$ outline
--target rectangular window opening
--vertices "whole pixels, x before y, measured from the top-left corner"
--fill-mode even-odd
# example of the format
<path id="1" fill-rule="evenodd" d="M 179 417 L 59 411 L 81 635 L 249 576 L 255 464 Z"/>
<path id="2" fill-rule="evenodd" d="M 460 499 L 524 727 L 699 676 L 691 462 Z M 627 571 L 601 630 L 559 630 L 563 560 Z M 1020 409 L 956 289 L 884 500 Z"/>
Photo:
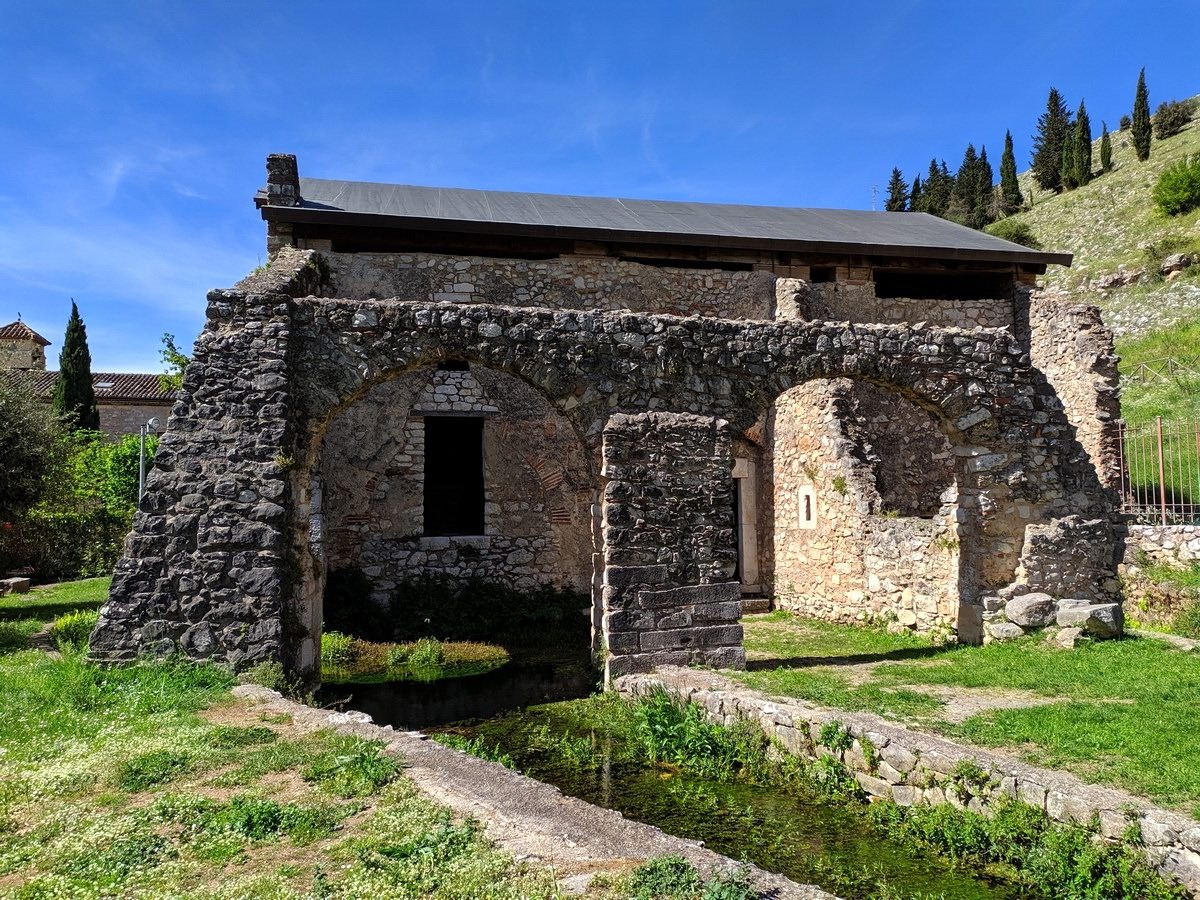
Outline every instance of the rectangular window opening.
<path id="1" fill-rule="evenodd" d="M 425 417 L 424 534 L 428 536 L 484 535 L 484 514 L 483 417 Z"/>

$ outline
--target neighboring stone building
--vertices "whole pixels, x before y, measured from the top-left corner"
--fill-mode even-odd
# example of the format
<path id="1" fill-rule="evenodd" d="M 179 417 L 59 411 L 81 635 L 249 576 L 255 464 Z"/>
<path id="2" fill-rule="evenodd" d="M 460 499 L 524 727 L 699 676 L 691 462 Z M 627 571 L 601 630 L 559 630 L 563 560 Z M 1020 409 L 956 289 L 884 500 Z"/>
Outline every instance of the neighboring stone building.
<path id="1" fill-rule="evenodd" d="M 0 327 L 0 370 L 44 370 L 46 366 L 45 349 L 51 342 L 33 330 L 27 324 L 19 320 Z"/>
<path id="2" fill-rule="evenodd" d="M 614 674 L 665 662 L 740 663 L 743 596 L 835 620 L 887 620 L 972 641 L 1021 632 L 1004 614 L 1009 599 L 1050 593 L 1038 616 L 1120 626 L 1110 496 L 1116 416 L 1116 362 L 1096 309 L 1040 299 L 1031 289 L 1036 276 L 1070 256 L 1034 251 L 922 214 L 787 209 L 448 190 L 298 178 L 294 157 L 272 156 L 257 202 L 268 225 L 269 269 L 209 298 L 208 318 L 92 646 L 96 657 L 114 660 L 174 648 L 239 665 L 276 657 L 305 672 L 314 665 L 325 580 L 332 569 L 358 570 L 381 600 L 404 578 L 424 572 L 572 586 L 592 592 L 595 640 Z"/>
<path id="3" fill-rule="evenodd" d="M 137 434 L 142 426 L 154 418 L 160 426 L 152 431 L 164 430 L 176 396 L 176 391 L 163 388 L 158 375 L 142 373 L 91 373 L 100 417 L 100 430 L 113 439 L 129 434 Z M 52 343 L 18 320 L 0 328 L 0 371 L 6 370 L 23 373 L 17 376 L 26 378 L 33 393 L 50 403 L 59 373 L 46 371 L 45 347 Z"/>

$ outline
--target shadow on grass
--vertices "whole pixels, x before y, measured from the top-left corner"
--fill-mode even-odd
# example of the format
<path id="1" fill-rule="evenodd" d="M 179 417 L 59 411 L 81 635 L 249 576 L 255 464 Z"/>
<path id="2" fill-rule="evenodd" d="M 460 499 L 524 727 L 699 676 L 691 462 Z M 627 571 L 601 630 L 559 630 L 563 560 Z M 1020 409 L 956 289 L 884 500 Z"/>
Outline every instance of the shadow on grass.
<path id="1" fill-rule="evenodd" d="M 931 658 L 945 653 L 954 648 L 948 645 L 897 649 L 878 653 L 863 653 L 840 656 L 799 656 L 795 657 L 747 660 L 746 671 L 771 671 L 782 668 L 787 669 L 796 669 L 845 666 L 879 662 L 900 661 Z"/>

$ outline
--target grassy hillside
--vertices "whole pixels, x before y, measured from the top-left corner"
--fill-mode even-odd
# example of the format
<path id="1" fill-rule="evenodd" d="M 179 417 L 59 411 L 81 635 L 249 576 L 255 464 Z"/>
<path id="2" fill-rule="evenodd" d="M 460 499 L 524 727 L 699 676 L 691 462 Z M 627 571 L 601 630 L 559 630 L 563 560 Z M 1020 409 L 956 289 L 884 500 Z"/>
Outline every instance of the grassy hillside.
<path id="1" fill-rule="evenodd" d="M 1167 217 L 1155 209 L 1150 194 L 1161 170 L 1186 155 L 1200 153 L 1200 120 L 1194 121 L 1179 134 L 1164 141 L 1154 139 L 1149 161 L 1137 162 L 1128 132 L 1112 132 L 1114 168 L 1085 186 L 1060 195 L 1037 190 L 1028 171 L 1019 176 L 1023 192 L 1033 198 L 1033 207 L 1017 216 L 1031 228 L 1045 248 L 1075 254 L 1073 267 L 1050 266 L 1045 279 L 1048 286 L 1067 290 L 1105 310 L 1107 323 L 1123 338 L 1145 334 L 1177 323 L 1200 321 L 1200 264 L 1194 265 L 1184 277 L 1169 283 L 1157 277 L 1158 264 L 1172 252 L 1200 253 L 1200 209 L 1178 217 Z M 1129 270 L 1146 270 L 1148 277 L 1136 285 L 1104 291 L 1088 290 L 1088 284 L 1100 276 L 1116 272 L 1122 266 Z M 1099 140 L 1093 147 L 1094 165 L 1099 166 Z"/>

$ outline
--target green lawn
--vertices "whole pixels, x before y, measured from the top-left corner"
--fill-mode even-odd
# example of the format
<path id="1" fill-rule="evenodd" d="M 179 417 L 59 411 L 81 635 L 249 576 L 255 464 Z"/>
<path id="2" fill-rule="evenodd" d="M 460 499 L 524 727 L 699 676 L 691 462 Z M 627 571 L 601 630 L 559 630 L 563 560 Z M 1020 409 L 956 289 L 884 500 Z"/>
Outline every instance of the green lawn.
<path id="1" fill-rule="evenodd" d="M 61 614 L 80 609 L 97 609 L 106 601 L 112 577 L 100 577 L 35 588 L 24 594 L 11 594 L 0 598 L 0 620 L 39 618 L 48 621 Z"/>
<path id="2" fill-rule="evenodd" d="M 1194 753 L 1196 724 L 1200 719 L 1200 654 L 1179 652 L 1158 641 L 1131 639 L 1095 643 L 1070 651 L 1055 648 L 1036 637 L 979 647 L 953 646 L 938 648 L 910 635 L 891 636 L 881 629 L 831 625 L 775 613 L 746 619 L 746 646 L 752 662 L 750 671 L 734 674 L 742 682 L 773 695 L 792 696 L 845 709 L 871 711 L 968 742 L 1013 750 L 1032 764 L 1068 769 L 1086 780 L 1108 783 L 1165 804 L 1200 814 L 1200 758 Z M 928 692 L 932 687 L 1020 691 L 1061 701 L 1043 705 L 985 710 L 960 722 L 946 721 L 944 701 Z"/>

